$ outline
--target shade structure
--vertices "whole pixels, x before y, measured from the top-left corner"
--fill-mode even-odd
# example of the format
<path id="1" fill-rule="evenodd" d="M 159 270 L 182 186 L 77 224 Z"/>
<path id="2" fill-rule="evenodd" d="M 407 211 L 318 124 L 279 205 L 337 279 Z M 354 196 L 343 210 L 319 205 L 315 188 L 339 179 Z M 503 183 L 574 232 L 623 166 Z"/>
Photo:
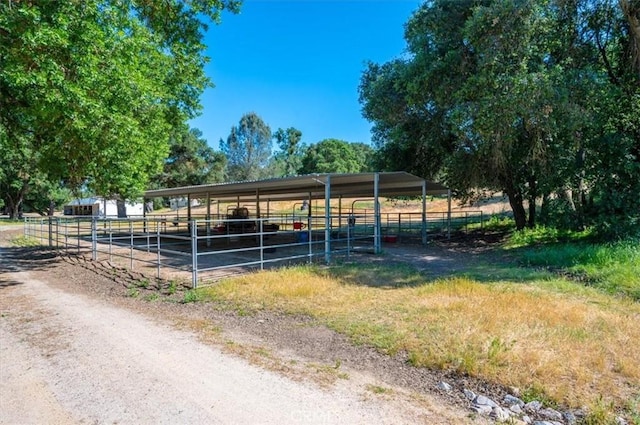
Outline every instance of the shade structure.
<path id="1" fill-rule="evenodd" d="M 152 190 L 145 191 L 144 198 L 188 196 L 192 198 L 201 198 L 208 197 L 220 201 L 254 201 L 258 199 L 265 201 L 271 200 L 324 199 L 326 195 L 325 186 L 330 180 L 331 198 L 374 197 L 374 184 L 377 175 L 378 183 L 378 197 L 423 196 L 423 184 L 426 185 L 426 195 L 444 195 L 448 194 L 448 188 L 438 183 L 429 181 L 405 172 L 381 172 L 374 173 L 340 174 L 331 173 L 302 175 L 291 177 L 249 181 L 221 183 Z"/>
<path id="2" fill-rule="evenodd" d="M 207 198 L 207 217 L 210 217 L 210 204 L 212 200 L 218 202 L 238 202 L 236 203 L 256 202 L 258 212 L 260 202 L 313 199 L 324 199 L 324 222 L 325 259 L 328 264 L 331 258 L 331 200 L 347 198 L 373 198 L 375 221 L 373 232 L 374 252 L 378 254 L 381 250 L 381 233 L 379 197 L 397 197 L 406 196 L 422 198 L 422 242 L 426 245 L 426 195 L 446 195 L 450 197 L 450 192 L 448 188 L 436 182 L 431 182 L 406 172 L 372 172 L 368 173 L 346 174 L 331 173 L 306 175 L 251 181 L 233 182 L 150 190 L 144 193 L 145 198 L 168 197 Z M 188 216 L 191 221 L 190 201 L 188 202 Z"/>

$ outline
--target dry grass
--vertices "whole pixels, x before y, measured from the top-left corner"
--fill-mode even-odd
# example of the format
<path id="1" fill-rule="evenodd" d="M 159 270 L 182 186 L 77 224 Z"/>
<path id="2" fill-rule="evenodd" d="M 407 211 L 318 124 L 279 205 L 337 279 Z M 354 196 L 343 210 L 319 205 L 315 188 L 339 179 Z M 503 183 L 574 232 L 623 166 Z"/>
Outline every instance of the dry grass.
<path id="1" fill-rule="evenodd" d="M 213 287 L 202 289 L 204 295 L 229 302 L 244 310 L 275 309 L 287 312 L 307 314 L 319 318 L 338 331 L 347 334 L 357 343 L 370 344 L 387 353 L 406 351 L 414 365 L 454 370 L 524 389 L 532 388 L 555 401 L 573 406 L 587 405 L 594 409 L 603 404 L 627 408 L 640 390 L 640 363 L 637 348 L 640 344 L 640 305 L 575 286 L 560 280 L 547 280 L 524 283 L 481 283 L 465 278 L 453 278 L 429 282 L 407 268 L 378 268 L 373 271 L 370 267 L 362 273 L 339 273 L 341 277 L 320 269 L 298 268 L 256 274 L 225 281 Z"/>

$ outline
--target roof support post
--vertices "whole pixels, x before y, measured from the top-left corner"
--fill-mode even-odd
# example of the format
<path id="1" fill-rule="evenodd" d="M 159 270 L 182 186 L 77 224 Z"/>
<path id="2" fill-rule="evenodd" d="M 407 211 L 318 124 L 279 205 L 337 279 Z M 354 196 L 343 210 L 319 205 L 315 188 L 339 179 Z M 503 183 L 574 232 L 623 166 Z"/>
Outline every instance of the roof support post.
<path id="1" fill-rule="evenodd" d="M 308 237 L 308 263 L 311 264 L 313 259 L 313 245 L 312 236 L 313 232 L 312 225 L 313 227 L 312 206 L 312 194 L 313 193 L 309 192 L 308 197 L 307 219 Z M 292 220 L 296 219 L 292 215 Z"/>
<path id="2" fill-rule="evenodd" d="M 330 239 L 331 233 L 331 216 L 330 218 L 331 210 L 330 200 L 331 198 L 331 175 L 327 175 L 325 186 L 325 262 L 329 265 L 331 258 L 330 252 L 331 248 L 331 243 Z"/>
<path id="3" fill-rule="evenodd" d="M 421 230 L 422 234 L 422 243 L 425 247 L 427 244 L 427 237 L 426 204 L 426 181 L 422 181 L 422 226 Z"/>
<path id="4" fill-rule="evenodd" d="M 338 230 L 339 228 L 338 235 L 338 239 L 340 238 L 339 234 L 342 226 L 342 195 L 339 196 L 338 215 Z"/>
<path id="5" fill-rule="evenodd" d="M 449 188 L 447 192 L 448 201 L 447 222 L 447 238 L 450 239 L 451 237 L 451 191 Z"/>
<path id="6" fill-rule="evenodd" d="M 211 210 L 210 206 L 211 200 L 210 194 L 211 193 L 207 192 L 206 201 L 207 205 L 206 212 L 206 232 L 207 238 L 206 243 L 207 247 L 211 247 L 211 238 L 210 240 L 211 232 Z"/>
<path id="7" fill-rule="evenodd" d="M 146 198 L 143 197 L 142 199 L 143 215 L 144 229 L 144 233 L 148 233 L 148 223 L 146 218 L 147 206 L 146 208 L 147 202 Z"/>
<path id="8" fill-rule="evenodd" d="M 260 207 L 260 193 L 259 189 L 256 189 L 256 219 L 255 223 L 256 230 L 259 234 L 257 241 L 259 242 L 260 252 L 260 267 L 262 271 L 264 268 L 264 223 L 261 216 Z"/>
<path id="9" fill-rule="evenodd" d="M 374 226 L 374 250 L 375 254 L 379 254 L 381 251 L 381 220 L 380 216 L 379 193 L 379 173 L 375 173 L 374 176 Z"/>

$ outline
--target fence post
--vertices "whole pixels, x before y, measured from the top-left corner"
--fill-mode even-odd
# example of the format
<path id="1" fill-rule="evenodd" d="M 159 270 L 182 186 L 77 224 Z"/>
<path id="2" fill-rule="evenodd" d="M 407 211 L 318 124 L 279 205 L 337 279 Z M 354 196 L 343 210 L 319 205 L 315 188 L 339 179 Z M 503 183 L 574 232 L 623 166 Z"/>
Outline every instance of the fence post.
<path id="1" fill-rule="evenodd" d="M 351 259 L 350 258 L 351 244 L 351 220 L 349 217 L 347 224 L 347 260 Z"/>
<path id="2" fill-rule="evenodd" d="M 66 251 L 67 254 L 69 254 L 69 250 L 68 235 L 69 231 L 68 233 L 69 222 L 65 220 L 64 224 L 64 228 L 65 238 L 64 247 Z"/>
<path id="3" fill-rule="evenodd" d="M 191 248 L 192 256 L 192 288 L 195 289 L 197 288 L 198 271 L 197 269 L 198 265 L 197 260 L 197 225 L 196 220 L 191 220 L 191 240 L 192 250 Z"/>
<path id="4" fill-rule="evenodd" d="M 160 279 L 161 267 L 160 243 L 160 222 L 156 221 L 156 229 L 157 247 L 156 245 L 157 253 L 157 278 Z"/>
<path id="5" fill-rule="evenodd" d="M 49 247 L 53 247 L 53 231 L 52 227 L 53 223 L 52 224 L 53 218 L 54 217 L 49 216 L 48 219 L 48 233 Z"/>
<path id="6" fill-rule="evenodd" d="M 97 218 L 94 217 L 92 218 L 91 227 L 92 250 L 92 260 L 95 261 L 97 260 Z"/>
<path id="7" fill-rule="evenodd" d="M 263 226 L 264 222 L 262 218 L 258 218 L 259 226 L 259 232 L 260 254 L 260 269 L 264 271 L 264 235 L 263 230 L 264 232 L 264 228 Z"/>
<path id="8" fill-rule="evenodd" d="M 148 218 L 146 217 L 143 218 L 144 222 L 144 231 L 146 236 L 147 242 L 147 253 L 150 253 L 150 230 L 148 226 Z"/>
<path id="9" fill-rule="evenodd" d="M 134 244 L 133 223 L 130 219 L 129 221 L 129 225 L 130 241 L 130 269 L 133 270 L 133 260 L 134 252 L 133 254 Z"/>
<path id="10" fill-rule="evenodd" d="M 112 221 L 110 218 L 108 222 L 109 234 L 109 250 L 108 248 L 109 254 L 109 261 L 111 262 L 113 261 L 112 254 L 113 233 L 112 225 Z"/>
<path id="11" fill-rule="evenodd" d="M 307 226 L 308 232 L 307 230 L 308 235 L 307 239 L 308 245 L 308 253 L 309 257 L 308 262 L 310 264 L 312 263 L 313 255 L 313 251 L 312 230 L 312 216 L 308 216 L 307 219 Z"/>

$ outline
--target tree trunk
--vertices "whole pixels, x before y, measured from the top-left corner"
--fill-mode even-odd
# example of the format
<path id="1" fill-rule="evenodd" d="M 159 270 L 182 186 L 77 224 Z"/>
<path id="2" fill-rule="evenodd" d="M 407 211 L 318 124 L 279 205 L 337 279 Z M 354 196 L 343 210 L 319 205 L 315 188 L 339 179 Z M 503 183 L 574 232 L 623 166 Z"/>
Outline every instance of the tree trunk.
<path id="1" fill-rule="evenodd" d="M 20 209 L 22 201 L 21 199 L 15 201 L 11 198 L 10 198 L 8 203 L 8 207 L 9 219 L 13 219 L 11 220 L 18 219 L 20 216 Z"/>
<path id="2" fill-rule="evenodd" d="M 539 218 L 543 224 L 547 224 L 549 220 L 548 206 L 549 200 L 549 194 L 545 193 L 542 196 L 542 200 L 541 205 L 540 214 Z"/>
<path id="3" fill-rule="evenodd" d="M 528 207 L 529 213 L 527 227 L 531 228 L 535 227 L 536 221 L 536 209 L 537 189 L 536 178 L 532 175 L 529 179 L 529 189 L 530 191 L 528 199 L 528 203 L 529 203 Z"/>
<path id="4" fill-rule="evenodd" d="M 17 219 L 21 218 L 21 208 L 23 203 L 24 197 L 28 189 L 28 181 L 23 181 L 21 189 L 14 193 L 7 196 L 6 200 L 8 201 L 9 217 L 11 219 Z"/>
<path id="5" fill-rule="evenodd" d="M 517 230 L 520 230 L 526 227 L 527 221 L 526 212 L 523 203 L 523 198 L 522 194 L 518 191 L 512 189 L 504 190 L 508 197 L 510 205 L 512 209 Z"/>
<path id="6" fill-rule="evenodd" d="M 640 77 L 640 3 L 632 0 L 618 0 L 621 9 L 626 20 L 628 30 L 629 34 L 627 43 L 628 55 L 628 64 L 629 69 L 636 77 Z"/>
<path id="7" fill-rule="evenodd" d="M 579 177 L 577 187 L 578 192 L 577 195 L 577 205 L 575 199 L 572 199 L 574 204 L 574 210 L 576 214 L 576 218 L 577 230 L 584 230 L 585 217 L 586 191 L 585 175 L 586 175 L 584 163 L 585 164 L 586 151 L 582 145 L 582 140 L 576 156 L 576 167 Z"/>

